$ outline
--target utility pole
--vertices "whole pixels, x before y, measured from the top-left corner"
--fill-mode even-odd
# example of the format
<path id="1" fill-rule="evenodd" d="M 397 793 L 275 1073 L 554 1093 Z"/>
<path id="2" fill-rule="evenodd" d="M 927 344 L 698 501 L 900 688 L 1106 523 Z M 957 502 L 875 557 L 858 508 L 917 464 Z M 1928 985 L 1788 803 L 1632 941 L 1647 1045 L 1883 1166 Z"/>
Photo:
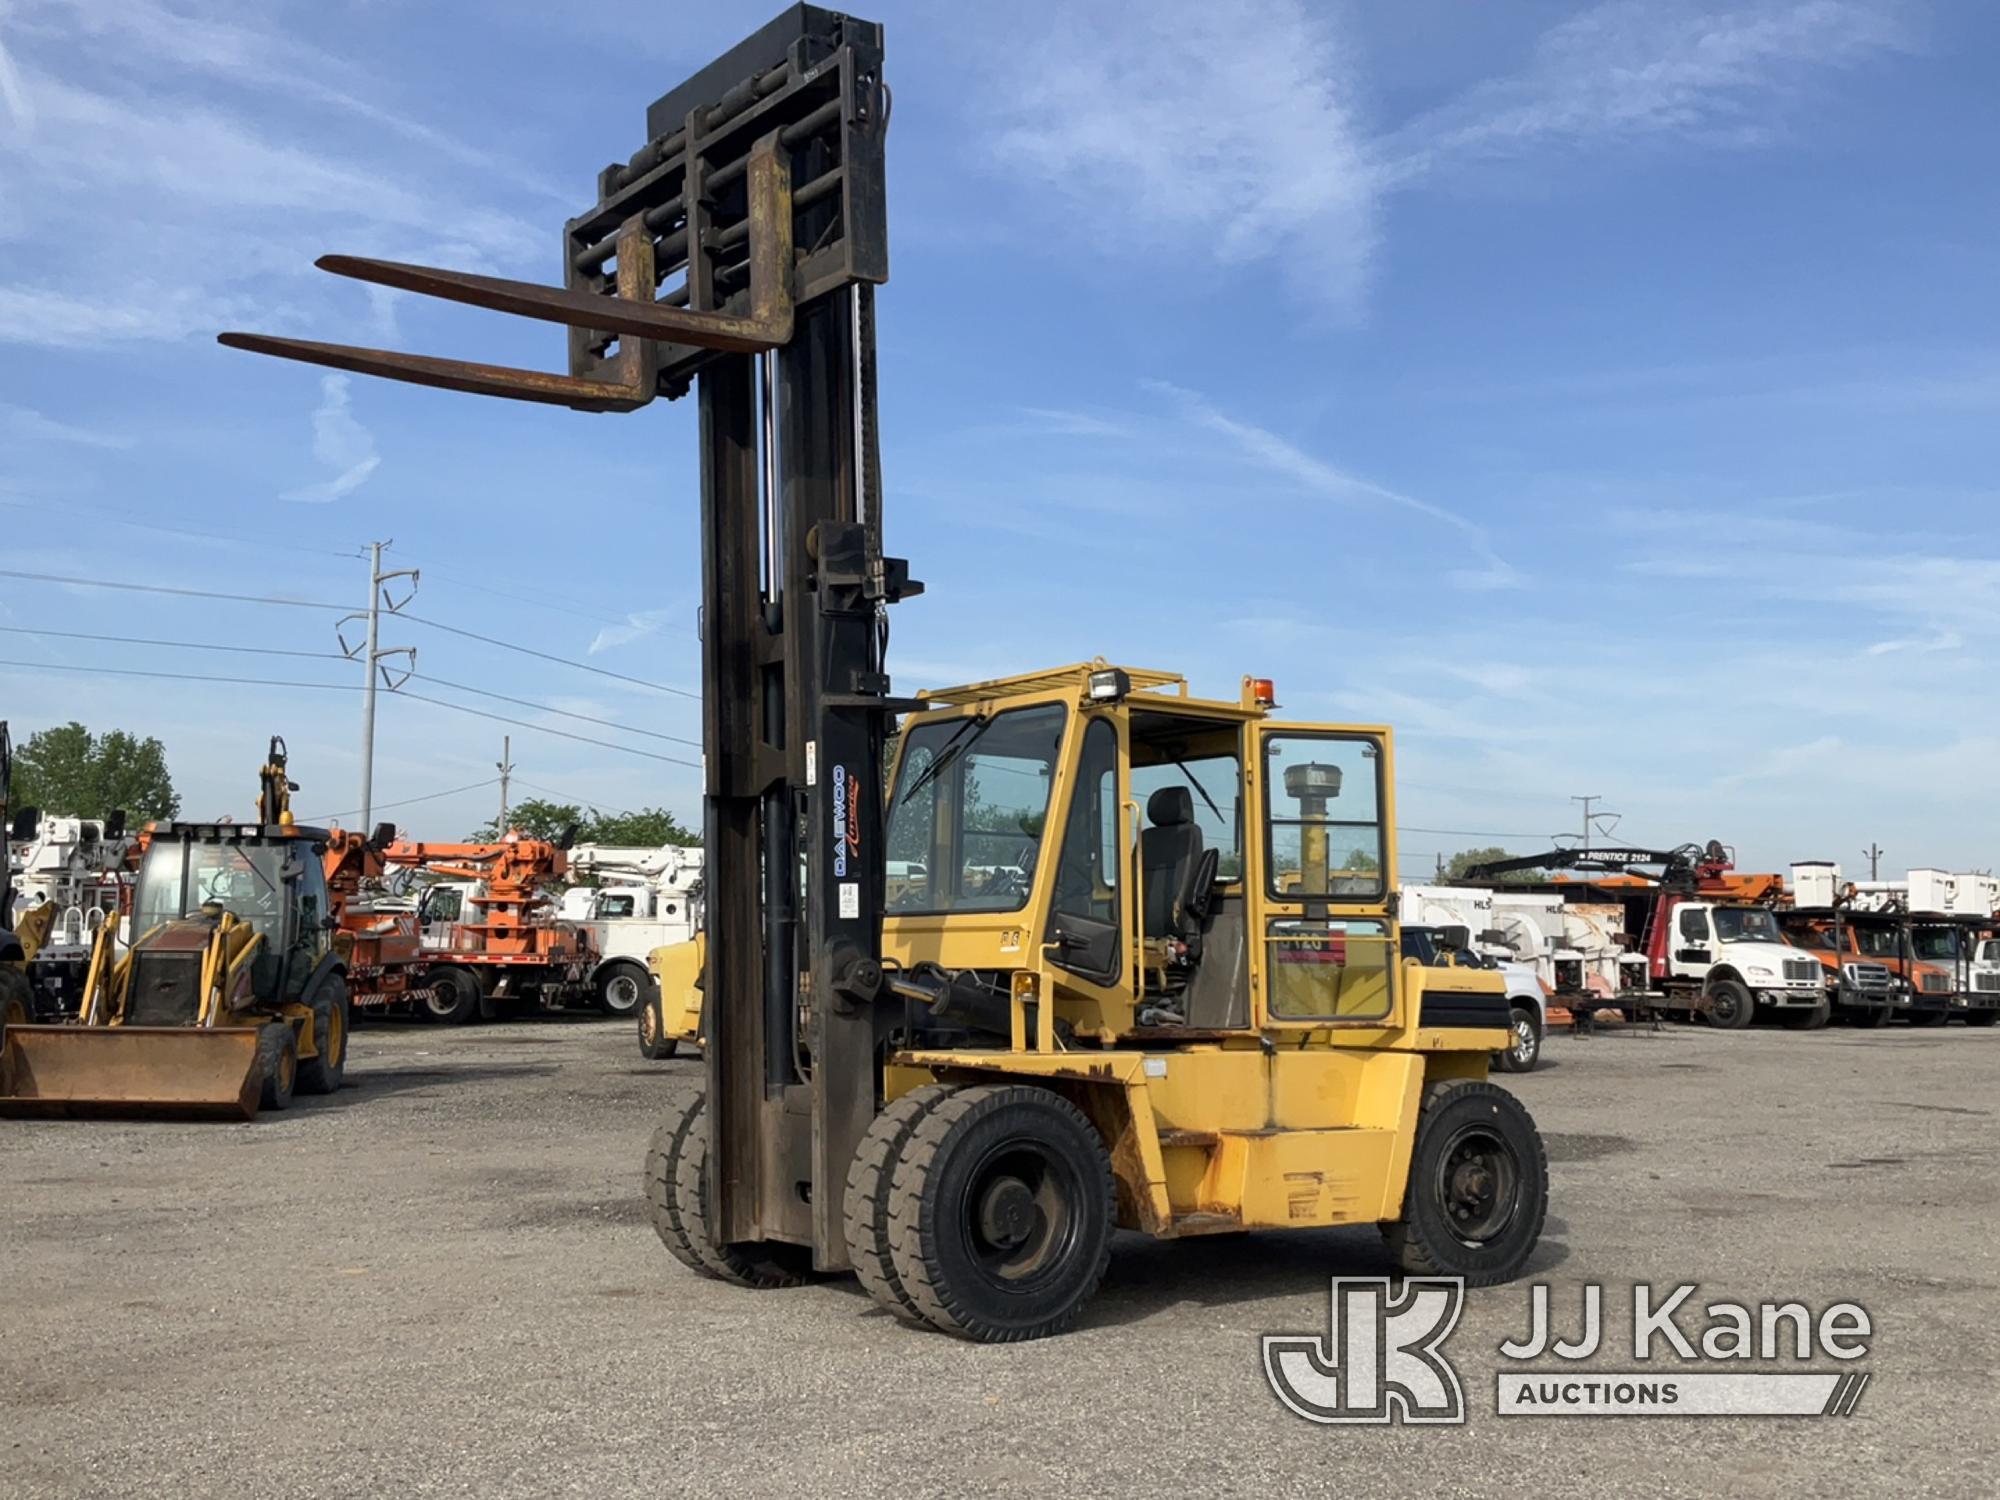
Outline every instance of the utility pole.
<path id="1" fill-rule="evenodd" d="M 1870 881 L 1874 884 L 1879 878 L 1879 860 L 1884 851 L 1875 843 L 1871 840 L 1871 846 L 1863 852 L 1870 864 Z"/>
<path id="2" fill-rule="evenodd" d="M 370 544 L 370 577 L 367 610 L 343 617 L 336 625 L 336 635 L 346 656 L 364 663 L 364 684 L 360 786 L 360 828 L 370 830 L 372 809 L 372 779 L 377 679 L 392 692 L 406 682 L 414 669 L 415 648 L 379 648 L 379 622 L 384 606 L 393 615 L 413 598 L 420 577 L 416 569 L 382 571 L 382 553 L 393 541 L 378 541 Z M 359 647 L 348 643 L 340 627 L 365 620 L 365 643 Z M 410 581 L 410 592 L 400 600 L 389 599 L 384 584 L 406 576 Z M 406 656 L 403 675 L 392 682 L 381 664 L 385 657 Z"/>
<path id="3" fill-rule="evenodd" d="M 1579 796 L 1572 795 L 1569 800 L 1580 802 L 1583 810 L 1582 823 L 1582 848 L 1587 851 L 1591 845 L 1591 807 L 1593 803 L 1603 800 L 1601 795 Z"/>
<path id="4" fill-rule="evenodd" d="M 510 757 L 511 737 L 503 734 L 503 751 L 501 760 L 496 764 L 499 772 L 500 798 L 499 818 L 496 827 L 498 837 L 504 838 L 508 830 L 509 782 L 513 767 Z"/>

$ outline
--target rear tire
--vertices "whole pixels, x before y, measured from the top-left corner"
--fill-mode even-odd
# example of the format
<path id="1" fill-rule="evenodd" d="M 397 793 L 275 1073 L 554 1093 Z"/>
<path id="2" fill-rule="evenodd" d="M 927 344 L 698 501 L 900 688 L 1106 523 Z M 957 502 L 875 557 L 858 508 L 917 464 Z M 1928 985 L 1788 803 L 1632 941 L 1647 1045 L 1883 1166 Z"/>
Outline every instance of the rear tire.
<path id="1" fill-rule="evenodd" d="M 1536 1067 L 1543 1038 L 1543 1029 L 1533 1011 L 1522 1005 L 1511 1010 L 1509 1022 L 1510 1045 L 1493 1055 L 1499 1070 L 1506 1073 L 1528 1073 Z"/>
<path id="2" fill-rule="evenodd" d="M 2000 1021 L 2000 1011 L 1989 1009 L 1967 1011 L 1964 1017 L 1967 1027 L 1990 1027 Z"/>
<path id="3" fill-rule="evenodd" d="M 1072 1325 L 1100 1283 L 1109 1259 L 1116 1195 L 1109 1155 L 1096 1128 L 1072 1103 L 1044 1087 L 985 1084 L 958 1090 L 922 1117 L 903 1148 L 891 1191 L 890 1236 L 894 1274 L 927 1322 L 952 1335 L 984 1342 L 1015 1342 L 1057 1334 Z"/>
<path id="4" fill-rule="evenodd" d="M 666 1035 L 662 1000 L 658 995 L 648 997 L 640 1008 L 637 1024 L 641 1056 L 649 1060 L 665 1060 L 674 1057 L 678 1049 L 678 1039 Z"/>
<path id="5" fill-rule="evenodd" d="M 706 1168 L 708 1139 L 705 1097 L 697 1095 L 675 1116 L 656 1130 L 647 1156 L 647 1193 L 656 1230 L 674 1258 L 707 1276 L 757 1290 L 800 1285 L 813 1274 L 809 1247 L 776 1242 L 755 1242 L 717 1246 L 709 1233 L 709 1199 Z"/>
<path id="6" fill-rule="evenodd" d="M 298 1071 L 297 1036 L 290 1022 L 280 1022 L 265 1026 L 259 1044 L 262 1078 L 260 1108 L 280 1112 L 289 1107 L 294 1097 Z"/>
<path id="7" fill-rule="evenodd" d="M 1831 1015 L 1831 1002 L 1823 998 L 1810 1010 L 1787 1010 L 1782 1013 L 1783 1024 L 1788 1029 L 1802 1031 L 1822 1029 L 1827 1025 Z"/>
<path id="8" fill-rule="evenodd" d="M 1430 1084 L 1423 1099 L 1401 1219 L 1381 1226 L 1387 1245 L 1406 1275 L 1463 1277 L 1468 1285 L 1491 1285 L 1516 1279 L 1537 1244 L 1547 1212 L 1548 1180 L 1545 1146 L 1527 1110 L 1507 1091 L 1484 1081 L 1455 1080 Z"/>
<path id="9" fill-rule="evenodd" d="M 301 1061 L 298 1066 L 297 1089 L 305 1093 L 323 1095 L 336 1093 L 343 1083 L 349 1033 L 351 1025 L 351 1005 L 347 984 L 337 980 L 325 985 L 312 1005 L 315 1041 L 320 1055 Z"/>
<path id="10" fill-rule="evenodd" d="M 432 971 L 430 987 L 423 992 L 417 1009 L 428 1020 L 442 1024 L 459 1025 L 468 1023 L 480 1011 L 481 989 L 475 977 L 463 969 L 446 968 Z"/>
<path id="11" fill-rule="evenodd" d="M 1750 991 L 1740 981 L 1725 979 L 1712 982 L 1707 989 L 1708 1008 L 1706 1013 L 1711 1025 L 1719 1029 L 1729 1030 L 1742 1029 L 1750 1025 L 1755 1013 L 1755 1001 Z"/>
<path id="12" fill-rule="evenodd" d="M 6 1029 L 14 1025 L 28 1025 L 33 1023 L 33 992 L 25 975 L 22 971 L 0 964 L 0 1041 L 4 1041 Z"/>
<path id="13" fill-rule="evenodd" d="M 596 1005 L 606 1016 L 621 1018 L 634 1015 L 646 1001 L 649 985 L 645 971 L 637 965 L 629 963 L 614 963 L 605 966 L 595 977 Z"/>
<path id="14" fill-rule="evenodd" d="M 883 1309 L 905 1323 L 922 1324 L 927 1321 L 895 1272 L 891 1239 L 891 1201 L 897 1168 L 909 1138 L 928 1113 L 955 1091 L 944 1085 L 926 1085 L 898 1098 L 876 1116 L 849 1167 L 843 1203 L 845 1240 L 852 1265 L 861 1284 Z"/>

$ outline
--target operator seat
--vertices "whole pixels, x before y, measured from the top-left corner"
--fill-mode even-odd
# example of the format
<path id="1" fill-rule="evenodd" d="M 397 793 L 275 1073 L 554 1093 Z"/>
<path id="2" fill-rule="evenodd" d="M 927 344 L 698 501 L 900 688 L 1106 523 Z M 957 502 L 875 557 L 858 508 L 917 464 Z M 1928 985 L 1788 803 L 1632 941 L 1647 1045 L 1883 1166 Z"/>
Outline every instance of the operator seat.
<path id="1" fill-rule="evenodd" d="M 1144 934 L 1148 939 L 1189 937 L 1195 935 L 1184 930 L 1197 907 L 1197 885 L 1201 868 L 1208 863 L 1213 880 L 1213 863 L 1204 860 L 1204 837 L 1193 821 L 1193 798 L 1186 786 L 1167 786 L 1154 791 L 1147 802 L 1147 815 L 1152 825 L 1141 832 L 1140 846 L 1144 908 Z"/>

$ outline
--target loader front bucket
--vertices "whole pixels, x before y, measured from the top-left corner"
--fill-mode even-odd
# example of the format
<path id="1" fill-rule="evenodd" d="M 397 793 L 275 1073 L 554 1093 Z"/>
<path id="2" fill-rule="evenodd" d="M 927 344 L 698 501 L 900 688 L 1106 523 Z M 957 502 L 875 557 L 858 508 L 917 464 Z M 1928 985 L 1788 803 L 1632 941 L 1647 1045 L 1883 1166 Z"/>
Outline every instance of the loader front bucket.
<path id="1" fill-rule="evenodd" d="M 262 1096 L 261 1027 L 183 1027 L 32 1025 L 7 1027 L 0 1049 L 0 1116 L 110 1117 L 133 1116 L 254 1119 Z"/>

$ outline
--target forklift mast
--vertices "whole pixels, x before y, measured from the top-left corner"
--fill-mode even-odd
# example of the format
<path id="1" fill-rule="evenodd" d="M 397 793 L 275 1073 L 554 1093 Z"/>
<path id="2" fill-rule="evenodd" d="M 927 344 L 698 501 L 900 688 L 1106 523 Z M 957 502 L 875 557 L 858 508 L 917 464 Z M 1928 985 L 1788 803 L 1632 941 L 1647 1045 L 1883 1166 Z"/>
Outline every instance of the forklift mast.
<path id="1" fill-rule="evenodd" d="M 699 408 L 708 1027 L 709 1221 L 717 1242 L 777 1241 L 811 1246 L 822 1270 L 846 1266 L 840 1185 L 876 1107 L 884 886 L 882 760 L 891 715 L 885 606 L 919 591 L 902 561 L 883 557 L 873 287 L 888 278 L 883 146 L 890 109 L 879 24 L 797 4 L 649 107 L 641 149 L 600 173 L 596 204 L 564 226 L 562 288 L 338 255 L 319 262 L 334 273 L 568 326 L 569 373 L 558 374 L 247 334 L 221 335 L 228 346 L 453 390 L 610 412 L 695 392 Z"/>

